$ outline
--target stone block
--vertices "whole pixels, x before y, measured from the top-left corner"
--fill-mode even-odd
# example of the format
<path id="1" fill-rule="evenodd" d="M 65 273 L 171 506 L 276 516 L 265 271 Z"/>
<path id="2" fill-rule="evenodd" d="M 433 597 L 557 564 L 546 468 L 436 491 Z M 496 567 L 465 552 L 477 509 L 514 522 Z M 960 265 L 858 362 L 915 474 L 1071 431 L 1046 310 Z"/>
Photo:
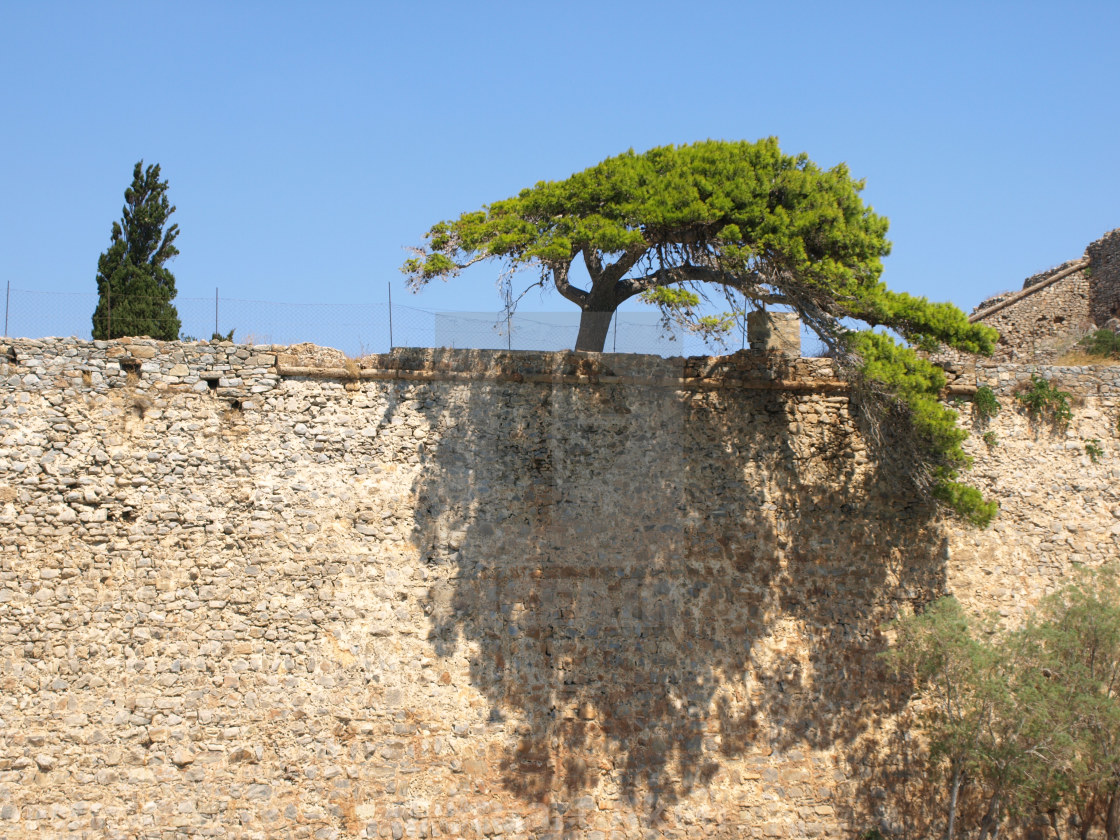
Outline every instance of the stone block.
<path id="1" fill-rule="evenodd" d="M 776 353 L 793 358 L 799 358 L 801 354 L 800 320 L 795 313 L 756 311 L 747 314 L 748 336 L 751 351 L 758 353 Z"/>

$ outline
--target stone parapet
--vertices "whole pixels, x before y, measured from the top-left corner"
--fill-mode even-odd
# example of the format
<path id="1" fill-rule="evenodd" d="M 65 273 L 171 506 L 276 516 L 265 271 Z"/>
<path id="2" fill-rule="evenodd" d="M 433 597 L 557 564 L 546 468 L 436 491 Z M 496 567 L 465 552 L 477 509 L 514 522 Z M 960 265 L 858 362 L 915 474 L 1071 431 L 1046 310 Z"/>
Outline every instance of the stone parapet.
<path id="1" fill-rule="evenodd" d="M 9 387 L 39 390 L 78 388 L 96 393 L 127 386 L 137 392 L 190 391 L 234 398 L 250 398 L 271 391 L 280 380 L 276 370 L 276 348 L 271 345 L 246 346 L 229 343 L 186 343 L 126 338 L 107 341 L 82 341 L 75 339 L 45 338 L 41 339 L 10 339 L 0 346 L 0 376 Z"/>

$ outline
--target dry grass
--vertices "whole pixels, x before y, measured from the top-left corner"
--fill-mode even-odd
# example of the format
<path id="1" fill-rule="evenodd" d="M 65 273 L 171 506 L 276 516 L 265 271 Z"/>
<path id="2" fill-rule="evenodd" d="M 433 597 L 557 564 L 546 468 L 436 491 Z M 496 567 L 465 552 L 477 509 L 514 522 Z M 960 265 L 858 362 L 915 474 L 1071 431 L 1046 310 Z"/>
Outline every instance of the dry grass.
<path id="1" fill-rule="evenodd" d="M 380 363 L 380 354 L 363 353 L 350 357 L 362 368 L 372 368 L 377 367 Z"/>
<path id="2" fill-rule="evenodd" d="M 1055 359 L 1054 364 L 1060 366 L 1113 366 L 1120 365 L 1120 358 L 1103 357 L 1089 354 L 1075 347 Z"/>

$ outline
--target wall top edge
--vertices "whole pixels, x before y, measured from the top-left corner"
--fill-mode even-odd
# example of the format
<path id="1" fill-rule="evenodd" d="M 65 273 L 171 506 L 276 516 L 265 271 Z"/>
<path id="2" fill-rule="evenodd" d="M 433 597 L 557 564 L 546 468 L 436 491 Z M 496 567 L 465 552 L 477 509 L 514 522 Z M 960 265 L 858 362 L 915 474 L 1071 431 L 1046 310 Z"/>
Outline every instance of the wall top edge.
<path id="1" fill-rule="evenodd" d="M 99 359 L 126 361 L 132 358 L 152 366 L 163 363 L 187 363 L 192 367 L 214 363 L 240 367 L 266 367 L 282 374 L 285 369 L 318 369 L 324 372 L 368 370 L 472 373 L 582 375 L 586 376 L 703 377 L 729 371 L 768 372 L 778 378 L 835 377 L 831 359 L 790 357 L 772 352 L 739 351 L 728 356 L 664 357 L 652 355 L 555 351 L 522 351 L 437 348 L 395 348 L 392 352 L 352 358 L 335 349 L 306 343 L 293 345 L 246 345 L 229 342 L 167 342 L 144 338 L 91 341 L 73 338 L 12 339 L 0 342 L 0 354 L 10 362 L 29 361 Z"/>
<path id="2" fill-rule="evenodd" d="M 340 380 L 423 379 L 542 381 L 597 384 L 665 384 L 675 380 L 722 382 L 732 386 L 739 382 L 767 382 L 775 388 L 836 390 L 843 382 L 830 358 L 793 357 L 747 350 L 724 356 L 672 357 L 632 354 L 454 349 L 450 348 L 396 348 L 392 352 L 351 359 L 338 350 L 312 345 L 247 345 L 228 342 L 166 342 L 143 338 L 91 341 L 72 338 L 14 339 L 0 341 L 0 362 L 7 377 L 31 374 L 35 380 L 6 380 L 6 385 L 49 387 L 50 376 L 107 367 L 106 373 L 205 389 L 272 389 L 281 379 L 309 377 Z M 1120 395 L 1120 365 L 1065 366 L 992 361 L 979 359 L 944 364 L 949 391 L 960 394 L 983 384 L 1006 391 L 1036 374 L 1055 381 L 1071 393 Z"/>

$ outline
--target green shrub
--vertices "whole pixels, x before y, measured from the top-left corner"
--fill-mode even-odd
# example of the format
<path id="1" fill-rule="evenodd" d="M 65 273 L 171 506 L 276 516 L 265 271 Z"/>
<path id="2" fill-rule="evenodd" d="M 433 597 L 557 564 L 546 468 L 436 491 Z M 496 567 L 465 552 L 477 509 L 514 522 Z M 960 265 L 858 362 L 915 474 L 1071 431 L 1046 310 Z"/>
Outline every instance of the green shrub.
<path id="1" fill-rule="evenodd" d="M 1075 571 L 1071 583 L 1034 606 L 1021 627 L 1001 630 L 992 619 L 978 620 L 951 597 L 942 598 L 893 623 L 895 642 L 882 658 L 894 674 L 906 678 L 919 694 L 913 723 L 927 748 L 926 776 L 944 779 L 943 795 L 930 799 L 932 808 L 944 807 L 941 837 L 954 838 L 958 816 L 962 821 L 962 836 L 995 838 L 1004 819 L 1074 826 L 1075 817 L 1081 830 L 1058 836 L 1116 836 L 1113 809 L 1090 804 L 1116 802 L 1116 775 L 1120 750 L 1120 699 L 1115 684 L 1120 668 L 1120 583 L 1115 566 L 1095 571 Z M 967 789 L 972 802 L 987 803 L 985 808 L 958 809 L 959 796 Z"/>
<path id="2" fill-rule="evenodd" d="M 989 449 L 994 448 L 998 446 L 998 439 L 996 433 L 993 431 L 987 431 L 983 433 L 982 438 L 983 442 L 987 445 Z"/>
<path id="3" fill-rule="evenodd" d="M 1108 329 L 1099 329 L 1083 338 L 1077 345 L 1087 354 L 1104 358 L 1120 359 L 1120 335 Z"/>
<path id="4" fill-rule="evenodd" d="M 1085 442 L 1084 448 L 1086 453 L 1090 458 L 1093 463 L 1098 463 L 1103 454 L 1103 450 L 1098 439 L 1094 438 Z"/>
<path id="5" fill-rule="evenodd" d="M 1049 381 L 1032 373 L 1030 385 L 1016 395 L 1016 399 L 1030 417 L 1034 420 L 1046 419 L 1056 427 L 1066 427 L 1073 416 L 1069 401 L 1070 394 L 1060 390 Z"/>
<path id="6" fill-rule="evenodd" d="M 973 399 L 973 413 L 979 421 L 985 422 L 998 414 L 1002 407 L 991 387 L 987 385 L 980 385 L 975 392 Z"/>

